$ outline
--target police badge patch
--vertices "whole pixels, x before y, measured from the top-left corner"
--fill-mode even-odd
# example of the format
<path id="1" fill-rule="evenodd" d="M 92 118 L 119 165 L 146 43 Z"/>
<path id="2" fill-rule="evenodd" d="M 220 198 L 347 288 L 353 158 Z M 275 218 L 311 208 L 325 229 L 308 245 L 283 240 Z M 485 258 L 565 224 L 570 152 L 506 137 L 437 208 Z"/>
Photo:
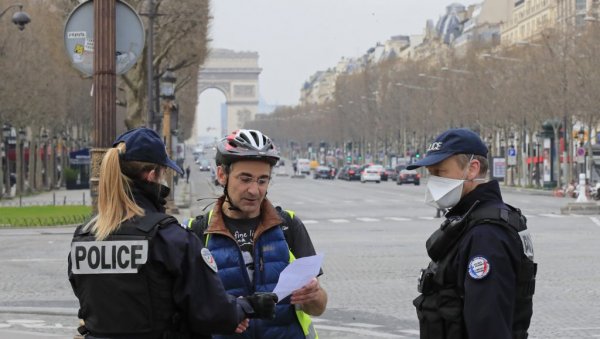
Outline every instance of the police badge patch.
<path id="1" fill-rule="evenodd" d="M 201 253 L 202 257 L 204 261 L 207 265 L 210 268 L 216 273 L 218 270 L 217 265 L 209 249 L 205 248 L 202 248 Z"/>
<path id="2" fill-rule="evenodd" d="M 490 272 L 491 267 L 488 261 L 485 257 L 480 256 L 476 256 L 471 259 L 468 265 L 468 272 L 470 277 L 474 279 L 478 280 L 482 279 L 487 276 Z"/>

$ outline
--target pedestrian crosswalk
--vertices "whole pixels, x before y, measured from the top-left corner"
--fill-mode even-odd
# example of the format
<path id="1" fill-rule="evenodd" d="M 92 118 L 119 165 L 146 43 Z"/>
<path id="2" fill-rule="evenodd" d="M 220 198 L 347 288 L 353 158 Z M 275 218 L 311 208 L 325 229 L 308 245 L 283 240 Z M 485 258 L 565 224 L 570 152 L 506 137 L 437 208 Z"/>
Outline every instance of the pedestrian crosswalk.
<path id="1" fill-rule="evenodd" d="M 414 338 L 418 337 L 419 333 L 418 329 L 391 329 L 383 325 L 355 322 L 345 322 L 343 323 L 322 318 L 313 318 L 313 321 L 318 332 L 323 335 L 325 334 L 329 337 L 340 337 L 347 338 L 347 336 L 340 335 L 343 333 L 352 334 L 354 338 Z"/>
<path id="2" fill-rule="evenodd" d="M 403 223 L 419 221 L 418 222 L 436 220 L 442 220 L 442 218 L 438 218 L 431 216 L 418 216 L 414 217 L 392 216 L 383 216 L 379 217 L 366 216 L 362 217 L 342 218 L 305 219 L 301 219 L 305 225 L 320 224 L 335 224 L 360 223 L 393 222 L 398 222 Z M 589 217 L 595 224 L 597 221 L 600 227 L 600 221 L 596 218 L 583 215 L 565 215 L 546 213 L 542 213 L 538 214 L 525 215 L 527 219 L 544 218 L 556 219 L 561 218 L 566 218 L 570 217 L 575 218 L 584 218 Z"/>

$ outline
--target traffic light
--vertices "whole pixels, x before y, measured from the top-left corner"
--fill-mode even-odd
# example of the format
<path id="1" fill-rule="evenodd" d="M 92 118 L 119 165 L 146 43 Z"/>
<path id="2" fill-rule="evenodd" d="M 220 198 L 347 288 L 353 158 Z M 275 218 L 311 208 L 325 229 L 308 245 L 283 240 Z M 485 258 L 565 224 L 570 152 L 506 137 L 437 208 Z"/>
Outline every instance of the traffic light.
<path id="1" fill-rule="evenodd" d="M 418 159 L 420 158 L 420 152 L 418 149 L 415 154 L 415 158 Z"/>

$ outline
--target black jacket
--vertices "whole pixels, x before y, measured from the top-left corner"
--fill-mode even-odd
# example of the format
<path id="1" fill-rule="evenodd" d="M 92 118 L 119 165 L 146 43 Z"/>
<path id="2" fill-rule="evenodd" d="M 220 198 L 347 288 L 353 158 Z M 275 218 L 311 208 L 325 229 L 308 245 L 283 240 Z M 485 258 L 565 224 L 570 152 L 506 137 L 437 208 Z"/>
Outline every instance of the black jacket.
<path id="1" fill-rule="evenodd" d="M 191 232 L 174 222 L 160 227 L 150 239 L 146 268 L 138 272 L 151 271 L 147 297 L 153 299 L 145 303 L 153 305 L 161 298 L 167 298 L 172 307 L 173 318 L 177 323 L 177 331 L 186 331 L 191 338 L 210 338 L 210 333 L 232 333 L 246 315 L 234 297 L 227 295 L 217 274 L 205 262 L 201 253 L 203 246 L 199 239 Z M 127 300 L 112 300 L 102 305 L 90 305 L 86 297 L 87 293 L 105 293 L 109 299 L 114 293 L 98 290 L 89 292 L 89 286 L 93 285 L 94 279 L 106 279 L 106 276 L 112 276 L 113 288 L 118 288 L 118 281 L 122 279 L 121 284 L 127 284 L 128 274 L 74 274 L 72 264 L 72 258 L 70 253 L 68 273 L 72 287 L 82 306 L 102 308 L 96 312 L 114 312 L 131 303 Z M 168 189 L 159 185 L 145 182 L 135 182 L 132 191 L 134 200 L 148 214 L 165 211 L 164 198 L 168 193 Z M 112 324 L 97 324 L 99 334 L 114 333 L 110 336 L 117 339 L 120 335 L 111 329 Z M 162 281 L 167 281 L 170 288 L 164 295 L 151 287 Z M 157 334 L 155 327 L 151 333 L 124 334 L 120 337 L 135 338 L 133 337 L 150 338 Z M 136 312 L 136 309 L 129 309 L 128 312 Z M 115 309 L 106 309 L 113 305 Z M 132 300 L 137 296 L 131 296 Z"/>

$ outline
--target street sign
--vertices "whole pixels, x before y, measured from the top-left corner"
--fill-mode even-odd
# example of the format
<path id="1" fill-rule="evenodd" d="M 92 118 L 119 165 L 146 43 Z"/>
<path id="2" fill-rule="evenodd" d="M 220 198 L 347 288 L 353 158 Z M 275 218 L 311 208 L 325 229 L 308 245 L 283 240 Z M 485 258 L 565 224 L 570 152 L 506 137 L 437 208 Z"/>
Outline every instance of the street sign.
<path id="1" fill-rule="evenodd" d="M 65 25 L 64 34 L 64 39 L 66 51 L 69 59 L 74 67 L 84 74 L 93 75 L 94 41 L 94 8 L 93 1 L 86 1 L 75 8 L 69 16 Z M 145 32 L 142 22 L 135 10 L 126 3 L 120 0 L 116 0 L 116 74 L 123 74 L 133 67 L 143 52 L 145 37 L 144 39 Z"/>
<path id="2" fill-rule="evenodd" d="M 585 154 L 586 152 L 584 147 L 578 147 L 576 153 L 576 159 L 579 164 L 585 163 Z"/>
<path id="3" fill-rule="evenodd" d="M 511 157 L 515 157 L 516 155 L 516 149 L 514 147 L 510 147 L 509 149 L 508 147 L 508 156 Z"/>

